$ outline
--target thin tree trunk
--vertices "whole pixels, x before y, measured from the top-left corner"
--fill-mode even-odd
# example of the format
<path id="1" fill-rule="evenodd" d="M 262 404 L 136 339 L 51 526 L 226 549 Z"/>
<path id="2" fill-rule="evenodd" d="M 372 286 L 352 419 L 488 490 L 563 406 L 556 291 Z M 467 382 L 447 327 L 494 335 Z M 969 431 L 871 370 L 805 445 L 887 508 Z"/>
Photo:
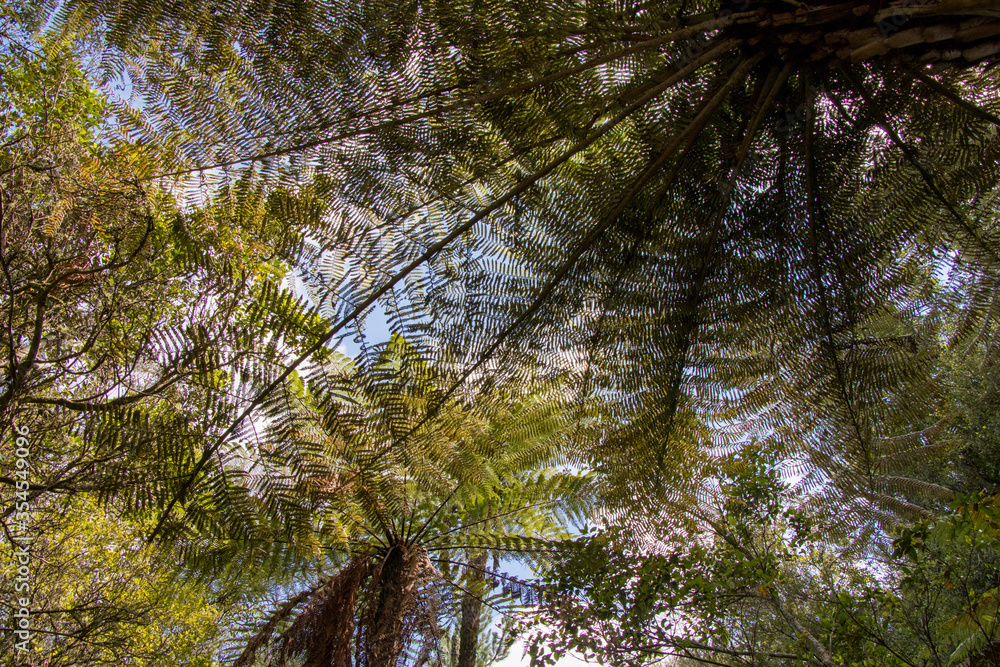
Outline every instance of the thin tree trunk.
<path id="1" fill-rule="evenodd" d="M 466 582 L 461 605 L 460 648 L 456 667 L 474 667 L 476 662 L 482 605 L 483 582 L 486 580 L 485 567 L 488 552 L 484 550 L 471 558 L 468 564 Z"/>
<path id="2" fill-rule="evenodd" d="M 772 605 L 778 613 L 785 621 L 799 638 L 805 640 L 813 650 L 814 656 L 824 667 L 838 667 L 830 654 L 824 646 L 817 640 L 815 636 L 802 625 L 792 612 L 786 610 L 777 593 L 772 591 L 768 597 Z"/>

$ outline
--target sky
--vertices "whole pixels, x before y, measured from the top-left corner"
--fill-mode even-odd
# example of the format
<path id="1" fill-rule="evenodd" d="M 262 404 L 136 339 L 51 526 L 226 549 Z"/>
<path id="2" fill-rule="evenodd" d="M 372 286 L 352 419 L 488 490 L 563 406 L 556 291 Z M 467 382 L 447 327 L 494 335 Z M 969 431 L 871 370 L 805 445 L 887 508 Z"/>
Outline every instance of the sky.
<path id="1" fill-rule="evenodd" d="M 523 655 L 524 647 L 522 641 L 517 641 L 506 658 L 500 662 L 494 663 L 492 667 L 528 667 L 530 662 L 529 656 Z M 557 667 L 580 667 L 586 665 L 597 664 L 586 662 L 574 656 L 566 656 L 557 663 Z"/>

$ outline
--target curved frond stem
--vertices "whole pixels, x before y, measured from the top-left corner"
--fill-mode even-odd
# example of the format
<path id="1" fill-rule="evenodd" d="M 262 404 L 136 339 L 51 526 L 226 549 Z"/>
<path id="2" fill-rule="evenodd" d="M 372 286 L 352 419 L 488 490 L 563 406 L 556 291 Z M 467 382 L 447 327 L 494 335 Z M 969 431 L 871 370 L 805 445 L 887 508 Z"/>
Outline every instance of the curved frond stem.
<path id="1" fill-rule="evenodd" d="M 528 154 L 533 150 L 549 146 L 561 140 L 561 136 L 553 136 L 546 139 L 535 142 L 519 150 L 515 151 L 509 156 L 495 164 L 489 169 L 481 171 L 466 179 L 446 192 L 433 197 L 426 198 L 402 212 L 373 227 L 374 231 L 392 226 L 423 208 L 452 197 L 463 188 L 475 183 L 487 176 L 493 175 L 507 165 Z M 411 237 L 407 237 L 411 240 L 416 240 Z"/>
<path id="2" fill-rule="evenodd" d="M 587 358 L 578 396 L 576 403 L 576 416 L 572 419 L 576 426 L 574 430 L 573 440 L 576 441 L 583 426 L 581 419 L 587 399 L 591 392 L 594 378 L 594 358 L 605 337 L 604 324 L 609 316 L 609 308 L 602 307 L 600 315 L 597 320 L 595 330 L 586 346 Z M 617 279 L 606 291 L 605 303 L 614 301 L 620 294 L 625 277 L 633 265 L 641 239 L 638 235 L 630 247 L 618 272 Z M 647 209 L 647 222 L 657 202 L 664 196 L 660 194 Z M 679 161 L 683 160 L 685 156 L 681 154 Z"/>
<path id="3" fill-rule="evenodd" d="M 806 208 L 809 225 L 808 241 L 812 256 L 813 278 L 819 297 L 820 318 L 824 327 L 830 356 L 832 360 L 837 386 L 847 410 L 856 439 L 864 454 L 866 471 L 870 484 L 874 484 L 873 475 L 873 463 L 867 443 L 847 385 L 845 375 L 838 354 L 835 342 L 826 287 L 824 286 L 819 254 L 819 243 L 817 229 L 822 223 L 822 204 L 819 198 L 817 182 L 817 169 L 813 145 L 815 133 L 815 98 L 807 100 L 811 107 L 807 117 L 803 139 L 805 158 L 806 198 Z"/>
<path id="4" fill-rule="evenodd" d="M 853 85 L 854 89 L 878 116 L 878 126 L 885 131 L 910 164 L 917 170 L 929 191 L 940 201 L 955 220 L 972 238 L 981 250 L 991 257 L 995 265 L 1000 265 L 1000 253 L 983 240 L 975 227 L 950 199 L 942 191 L 933 177 L 921 163 L 914 152 L 902 139 L 893 126 L 885 111 L 876 102 L 868 89 L 852 70 L 846 68 L 842 70 Z M 842 115 L 853 124 L 853 120 L 847 112 L 839 98 L 830 93 Z"/>
<path id="5" fill-rule="evenodd" d="M 466 562 L 455 561 L 442 558 L 430 558 L 431 561 L 437 563 L 444 563 L 458 566 L 468 570 L 473 570 L 487 575 L 491 578 L 505 580 L 524 588 L 539 590 L 541 586 L 526 582 L 515 577 L 490 570 L 484 567 L 476 567 Z M 505 613 L 486 601 L 473 594 L 474 598 L 496 610 L 501 614 Z M 451 580 L 443 579 L 448 583 L 454 585 Z M 465 589 L 461 589 L 466 593 Z"/>
<path id="6" fill-rule="evenodd" d="M 533 586 L 529 583 L 512 576 L 497 572 L 485 567 L 477 567 L 467 562 L 450 560 L 442 558 L 429 559 L 435 562 L 445 563 L 458 566 L 465 569 L 479 572 L 494 578 L 506 580 L 520 585 Z"/>
<path id="7" fill-rule="evenodd" d="M 636 53 L 667 43 L 684 39 L 696 34 L 726 27 L 733 22 L 733 15 L 712 20 L 655 37 L 639 44 L 591 59 L 574 67 L 568 68 L 552 74 L 479 95 L 429 110 L 324 137 L 265 152 L 187 169 L 173 171 L 149 177 L 145 181 L 185 175 L 283 156 L 308 150 L 340 141 L 378 132 L 460 109 L 479 105 L 511 95 L 521 93 L 612 62 Z M 348 120 L 364 120 L 367 116 L 425 99 L 421 96 L 391 105 L 385 105 Z M 321 131 L 334 126 L 331 122 L 304 127 L 290 132 Z M 454 89 L 454 86 L 436 90 L 430 95 L 443 94 Z"/>
<path id="8" fill-rule="evenodd" d="M 509 547 L 500 547 L 492 545 L 487 546 L 470 544 L 458 544 L 449 546 L 429 547 L 425 548 L 427 552 L 432 552 L 461 549 L 478 548 L 484 548 L 493 551 L 498 551 L 518 553 L 548 553 L 555 554 L 562 553 L 557 549 L 538 549 L 527 547 L 519 547 L 515 548 Z"/>
<path id="9" fill-rule="evenodd" d="M 388 549 L 390 544 L 381 538 L 383 537 L 373 531 L 364 524 L 364 522 L 360 522 L 355 525 L 361 530 L 379 543 L 383 548 Z"/>
<path id="10" fill-rule="evenodd" d="M 550 295 L 567 276 L 579 260 L 615 221 L 632 200 L 686 140 L 690 146 L 728 93 L 764 56 L 760 55 L 743 62 L 735 68 L 727 82 L 722 86 L 705 102 L 696 118 L 665 147 L 657 158 L 634 182 L 612 211 L 602 218 L 564 261 L 530 304 L 511 324 L 506 327 L 440 398 L 438 405 L 442 404 L 460 388 L 470 376 L 492 357 L 508 338 L 518 331 L 544 304 Z M 433 408 L 414 429 L 419 428 L 432 418 L 436 412 Z"/>
<path id="11" fill-rule="evenodd" d="M 394 548 L 394 543 L 396 542 L 393 523 L 391 519 L 387 519 L 379 506 L 378 502 L 369 491 L 370 485 L 365 483 L 364 472 L 358 474 L 362 478 L 359 486 L 361 490 L 361 495 L 366 504 L 374 515 L 379 527 L 384 533 L 386 540 L 385 544 L 389 549 Z"/>
<path id="12" fill-rule="evenodd" d="M 770 72 L 768 78 L 764 83 L 761 90 L 761 101 L 756 104 L 756 111 L 748 129 L 744 132 L 744 136 L 736 158 L 736 164 L 730 177 L 729 186 L 730 191 L 734 188 L 743 164 L 766 114 L 771 108 L 782 86 L 791 74 L 793 67 L 792 62 L 786 62 L 780 70 L 775 67 Z"/>
<path id="13" fill-rule="evenodd" d="M 558 504 L 559 499 L 552 499 L 546 501 L 524 505 L 509 511 L 496 513 L 482 519 L 471 522 L 437 534 L 426 541 L 429 543 L 452 534 L 463 531 L 470 527 L 529 510 L 552 505 Z"/>
<path id="14" fill-rule="evenodd" d="M 476 600 L 482 604 L 484 604 L 492 609 L 502 616 L 506 617 L 510 616 L 508 612 L 494 605 L 482 597 L 470 591 L 466 588 L 456 582 L 444 577 L 441 577 L 440 581 L 460 591 L 471 598 Z M 439 559 L 428 559 L 434 562 L 446 562 Z"/>
<path id="15" fill-rule="evenodd" d="M 649 90 L 625 110 L 603 126 L 597 133 L 558 158 L 483 211 L 433 246 L 342 320 L 326 339 L 321 341 L 294 362 L 295 367 L 318 349 L 344 326 L 376 301 L 381 296 L 426 260 L 430 258 L 488 214 L 506 203 L 548 174 L 557 166 L 596 141 L 614 126 L 692 72 L 713 61 L 738 44 L 738 40 L 725 40 Z M 544 300 L 565 276 L 579 258 L 607 226 L 611 224 L 619 212 L 605 218 L 578 247 L 576 252 L 561 267 L 528 309 L 516 321 L 502 332 L 487 351 L 491 354 L 539 308 Z M 424 418 L 408 432 L 410 436 L 436 415 L 440 407 L 489 356 L 484 352 L 477 361 L 436 403 Z M 763 56 L 743 62 L 737 69 L 749 71 Z M 695 125 L 693 121 L 668 149 L 679 143 Z M 715 109 L 721 102 L 725 91 L 720 90 L 712 100 Z M 655 170 L 651 168 L 647 172 L 641 185 L 645 183 Z M 666 149 L 661 156 L 664 161 L 670 154 Z M 734 74 L 729 80 L 734 86 L 737 79 Z M 638 191 L 634 184 L 629 199 Z M 395 447 L 399 441 L 394 441 L 388 447 Z M 629 202 L 624 200 L 621 209 Z M 707 119 L 707 115 L 702 122 L 702 128 Z M 693 142 L 698 133 L 688 141 Z"/>
<path id="16" fill-rule="evenodd" d="M 521 180 L 519 184 L 440 240 L 403 268 L 345 316 L 308 349 L 296 358 L 273 380 L 261 390 L 230 425 L 202 455 L 187 480 L 174 495 L 163 511 L 149 538 L 154 539 L 174 507 L 184 496 L 213 453 L 239 426 L 251 414 L 307 359 L 323 348 L 342 328 L 355 319 L 417 268 L 421 266 L 478 223 L 549 175 L 566 161 L 595 143 L 632 114 L 691 73 L 735 47 L 739 41 L 732 39 L 723 41 L 649 90 L 590 135 L 581 140 L 533 174 Z"/>
<path id="17" fill-rule="evenodd" d="M 950 100 L 964 110 L 980 118 L 995 125 L 1000 126 L 1000 117 L 963 98 L 952 89 L 926 74 L 915 69 L 911 69 L 910 72 L 914 77 L 942 96 Z"/>
<path id="18" fill-rule="evenodd" d="M 404 538 L 409 544 L 416 544 L 423 535 L 432 521 L 437 515 L 451 500 L 461 487 L 465 484 L 466 480 L 462 479 L 443 501 L 433 511 L 428 518 L 410 538 Z"/>
<path id="19" fill-rule="evenodd" d="M 670 381 L 671 393 L 668 407 L 660 414 L 667 419 L 667 431 L 671 429 L 679 402 L 679 387 L 683 377 L 683 371 L 688 359 L 692 335 L 697 324 L 698 301 L 713 257 L 723 219 L 730 205 L 738 176 L 761 123 L 774 100 L 781 85 L 790 72 L 790 68 L 787 64 L 777 74 L 773 70 L 761 89 L 761 102 L 752 118 L 742 130 L 741 144 L 728 180 L 728 186 L 722 194 L 722 200 L 711 223 L 710 233 L 688 301 L 689 314 L 679 334 L 680 350 L 674 365 L 673 376 Z M 659 454 L 658 466 L 662 469 L 666 459 L 666 448 L 670 440 L 664 437 L 664 445 Z M 734 75 L 721 92 L 719 103 L 738 82 Z M 741 72 L 745 76 L 763 57 L 759 57 L 743 64 L 748 66 Z M 705 117 L 702 126 L 709 120 Z"/>
<path id="20" fill-rule="evenodd" d="M 413 515 L 416 510 L 416 503 L 411 503 L 410 509 L 409 513 L 397 512 L 399 520 L 398 531 L 396 528 L 394 519 L 391 519 L 393 526 L 393 535 L 398 536 L 399 540 L 406 544 L 406 534 L 408 521 Z M 401 483 L 401 487 L 405 489 L 408 481 L 410 470 L 404 467 Z"/>

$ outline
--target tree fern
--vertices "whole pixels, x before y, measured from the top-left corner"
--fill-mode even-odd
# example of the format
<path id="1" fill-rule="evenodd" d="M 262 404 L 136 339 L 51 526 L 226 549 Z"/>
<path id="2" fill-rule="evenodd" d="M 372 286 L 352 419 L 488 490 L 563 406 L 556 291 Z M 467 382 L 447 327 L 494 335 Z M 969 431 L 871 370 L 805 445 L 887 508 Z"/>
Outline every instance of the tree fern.
<path id="1" fill-rule="evenodd" d="M 804 427 L 792 396 L 823 410 L 798 440 L 821 468 L 863 451 L 874 432 L 881 393 L 930 385 L 899 383 L 911 351 L 867 345 L 865 327 L 884 307 L 902 307 L 904 291 L 952 252 L 970 284 L 959 340 L 990 330 L 987 278 L 995 272 L 999 252 L 988 206 L 995 186 L 996 110 L 987 91 L 995 90 L 996 18 L 988 3 L 885 4 L 675 3 L 656 5 L 521 3 L 383 5 L 256 5 L 232 12 L 206 5 L 66 3 L 58 7 L 57 24 L 102 32 L 107 80 L 127 75 L 143 101 L 144 135 L 158 145 L 177 147 L 174 171 L 231 179 L 252 161 L 272 183 L 303 182 L 320 173 L 331 221 L 302 258 L 316 302 L 332 320 L 325 339 L 346 335 L 377 300 L 395 323 L 451 379 L 444 395 L 530 372 L 572 377 L 581 392 L 615 399 L 617 425 L 593 462 L 630 484 L 636 466 L 654 477 L 642 496 L 670 484 L 662 472 L 707 436 L 695 424 L 747 421 L 746 429 L 715 436 L 719 445 Z M 934 400 L 931 388 L 912 395 L 919 406 Z"/>
<path id="2" fill-rule="evenodd" d="M 368 664 L 394 664 L 404 649 L 411 660 L 431 651 L 468 596 L 500 608 L 510 606 L 510 593 L 491 594 L 485 553 L 542 565 L 568 535 L 562 525 L 569 519 L 581 520 L 591 506 L 590 476 L 564 472 L 536 473 L 539 466 L 561 462 L 572 449 L 563 439 L 568 411 L 559 412 L 540 395 L 515 399 L 508 413 L 476 413 L 450 401 L 438 409 L 434 420 L 426 421 L 426 401 L 434 396 L 434 375 L 398 336 L 383 348 L 372 369 L 334 362 L 310 369 L 311 382 L 283 392 L 283 399 L 265 406 L 268 416 L 252 445 L 231 450 L 218 466 L 206 466 L 207 482 L 185 508 L 185 515 L 165 524 L 163 534 L 198 548 L 188 561 L 194 567 L 217 568 L 229 557 L 241 563 L 254 556 L 226 550 L 225 544 L 263 547 L 260 555 L 287 553 L 291 563 L 311 563 L 300 578 L 323 576 L 319 587 L 285 601 L 273 616 L 233 649 L 240 665 L 259 660 L 280 662 L 301 654 L 309 664 L 343 664 L 352 659 Z M 479 578 L 470 576 L 466 559 L 478 564 Z M 233 498 L 245 498 L 246 512 Z M 483 554 L 482 562 L 466 554 Z"/>

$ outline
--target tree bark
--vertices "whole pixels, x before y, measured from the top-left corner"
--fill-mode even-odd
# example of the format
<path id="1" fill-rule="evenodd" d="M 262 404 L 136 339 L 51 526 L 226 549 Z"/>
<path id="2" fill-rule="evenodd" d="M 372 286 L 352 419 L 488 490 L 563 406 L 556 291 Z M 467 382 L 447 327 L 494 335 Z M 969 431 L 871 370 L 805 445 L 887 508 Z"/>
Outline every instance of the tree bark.
<path id="1" fill-rule="evenodd" d="M 378 597 L 366 638 L 368 659 L 363 663 L 370 667 L 395 667 L 403 647 L 403 635 L 406 617 L 415 603 L 417 585 L 425 554 L 422 550 L 400 544 L 392 548 L 386 556 L 376 576 L 375 588 Z"/>
<path id="2" fill-rule="evenodd" d="M 485 550 L 471 558 L 468 564 L 466 582 L 461 604 L 460 642 L 458 659 L 456 667 L 474 667 L 476 662 L 482 605 L 483 583 L 486 579 L 485 566 L 487 559 L 487 551 Z"/>
<path id="3" fill-rule="evenodd" d="M 777 593 L 772 592 L 769 596 L 772 605 L 798 637 L 806 641 L 813 650 L 814 656 L 825 667 L 838 667 L 832 657 L 826 649 L 815 637 L 812 633 L 808 631 L 790 611 L 786 610 Z"/>

